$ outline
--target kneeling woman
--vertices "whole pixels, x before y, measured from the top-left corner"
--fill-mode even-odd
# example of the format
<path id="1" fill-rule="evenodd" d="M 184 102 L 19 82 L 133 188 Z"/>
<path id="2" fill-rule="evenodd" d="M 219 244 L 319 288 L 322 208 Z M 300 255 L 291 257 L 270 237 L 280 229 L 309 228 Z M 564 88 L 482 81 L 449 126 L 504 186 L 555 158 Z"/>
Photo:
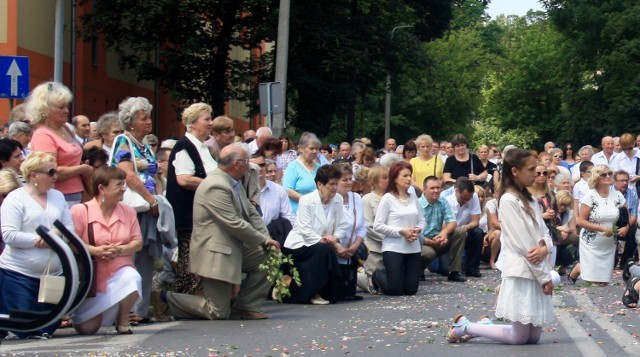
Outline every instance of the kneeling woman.
<path id="1" fill-rule="evenodd" d="M 341 177 L 341 172 L 336 166 L 326 165 L 319 168 L 314 179 L 318 190 L 305 195 L 300 198 L 295 226 L 286 239 L 284 246 L 283 253 L 292 255 L 295 266 L 298 270 L 302 285 L 290 284 L 291 297 L 284 297 L 282 302 L 293 303 L 308 303 L 322 305 L 337 302 L 336 291 L 340 283 L 341 277 L 336 254 L 344 254 L 345 249 L 341 246 L 340 242 L 344 237 L 349 223 L 343 217 L 343 200 L 340 195 L 336 195 L 338 182 Z"/>
<path id="2" fill-rule="evenodd" d="M 129 319 L 129 313 L 135 303 L 141 296 L 141 278 L 133 263 L 134 254 L 142 248 L 140 227 L 134 209 L 121 203 L 126 188 L 124 171 L 115 167 L 103 167 L 95 171 L 93 178 L 93 189 L 94 199 L 86 203 L 73 206 L 71 210 L 72 219 L 77 233 L 83 239 L 91 255 L 95 258 L 96 296 L 87 298 L 72 315 L 74 327 L 81 334 L 94 334 L 102 326 L 116 325 L 116 331 L 120 334 L 132 334 Z"/>
<path id="3" fill-rule="evenodd" d="M 390 167 L 389 180 L 386 194 L 382 198 L 378 207 L 374 222 L 374 230 L 384 236 L 382 244 L 382 253 L 385 270 L 376 270 L 372 277 L 374 288 L 381 288 L 387 295 L 413 295 L 417 292 L 421 271 L 421 262 L 420 258 L 421 246 L 420 239 L 425 222 L 421 207 L 416 196 L 407 193 L 412 181 L 412 166 L 402 160 Z"/>

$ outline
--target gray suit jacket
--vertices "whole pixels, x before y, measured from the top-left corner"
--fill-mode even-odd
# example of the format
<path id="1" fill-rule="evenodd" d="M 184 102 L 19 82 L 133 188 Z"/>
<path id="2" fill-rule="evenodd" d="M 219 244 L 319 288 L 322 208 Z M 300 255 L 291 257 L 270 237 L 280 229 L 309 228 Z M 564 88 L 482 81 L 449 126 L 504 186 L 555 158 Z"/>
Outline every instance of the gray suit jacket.
<path id="1" fill-rule="evenodd" d="M 230 181 L 230 177 L 218 167 L 200 184 L 195 193 L 193 215 L 193 230 L 190 245 L 189 265 L 190 271 L 203 277 L 225 281 L 234 284 L 241 284 L 243 248 L 256 249 L 262 249 L 261 245 L 268 232 L 262 221 L 261 217 L 246 197 L 245 191 L 240 186 L 241 207 Z"/>

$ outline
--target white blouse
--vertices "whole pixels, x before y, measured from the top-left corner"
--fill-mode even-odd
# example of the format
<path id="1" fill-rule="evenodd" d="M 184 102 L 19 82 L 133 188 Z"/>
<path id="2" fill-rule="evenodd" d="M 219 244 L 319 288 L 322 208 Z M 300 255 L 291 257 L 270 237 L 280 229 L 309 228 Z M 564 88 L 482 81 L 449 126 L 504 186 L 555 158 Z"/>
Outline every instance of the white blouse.
<path id="1" fill-rule="evenodd" d="M 386 193 L 383 197 L 379 204 L 374 223 L 374 230 L 384 235 L 382 247 L 382 252 L 388 251 L 405 254 L 419 253 L 421 249 L 419 238 L 409 243 L 400 233 L 400 229 L 416 227 L 423 230 L 425 225 L 425 219 L 420 205 L 416 196 L 410 195 L 407 197 L 406 202 L 402 202 L 391 193 Z M 420 231 L 419 235 L 423 234 Z"/>

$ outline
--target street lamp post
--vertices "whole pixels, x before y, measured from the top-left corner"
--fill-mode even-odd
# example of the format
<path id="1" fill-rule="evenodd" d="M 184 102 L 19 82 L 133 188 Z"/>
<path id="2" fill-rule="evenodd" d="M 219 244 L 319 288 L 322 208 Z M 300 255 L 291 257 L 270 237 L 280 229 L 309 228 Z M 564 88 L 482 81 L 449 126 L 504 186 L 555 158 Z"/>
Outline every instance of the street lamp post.
<path id="1" fill-rule="evenodd" d="M 385 141 L 390 138 L 390 128 L 391 106 L 391 69 L 389 67 L 386 82 L 385 105 Z M 411 25 L 401 25 L 393 28 L 391 32 L 391 42 L 393 42 L 394 33 L 397 29 L 401 28 L 405 28 L 414 27 Z"/>

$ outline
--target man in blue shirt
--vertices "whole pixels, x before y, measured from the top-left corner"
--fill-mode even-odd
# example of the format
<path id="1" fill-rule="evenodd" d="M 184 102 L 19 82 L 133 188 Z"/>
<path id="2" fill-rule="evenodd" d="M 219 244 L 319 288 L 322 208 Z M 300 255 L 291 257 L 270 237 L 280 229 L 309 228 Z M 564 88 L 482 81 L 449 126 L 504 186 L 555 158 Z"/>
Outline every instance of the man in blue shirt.
<path id="1" fill-rule="evenodd" d="M 425 227 L 423 230 L 424 240 L 421 253 L 421 262 L 423 271 L 430 262 L 440 256 L 448 253 L 450 257 L 448 280 L 456 282 L 463 282 L 467 280 L 460 275 L 462 264 L 462 256 L 467 233 L 464 229 L 457 228 L 456 218 L 450 206 L 445 199 L 440 197 L 442 186 L 442 182 L 436 176 L 429 176 L 424 180 L 423 189 L 423 194 L 419 199 L 426 222 Z M 448 268 L 440 266 L 445 270 Z"/>
<path id="2" fill-rule="evenodd" d="M 620 258 L 619 263 L 621 270 L 627 260 L 634 257 L 637 246 L 635 238 L 637 227 L 636 225 L 637 221 L 638 197 L 635 187 L 629 188 L 629 173 L 623 170 L 620 170 L 615 172 L 613 176 L 614 182 L 613 187 L 624 195 L 629 213 L 629 227 L 622 227 L 618 229 L 619 248 Z"/>

